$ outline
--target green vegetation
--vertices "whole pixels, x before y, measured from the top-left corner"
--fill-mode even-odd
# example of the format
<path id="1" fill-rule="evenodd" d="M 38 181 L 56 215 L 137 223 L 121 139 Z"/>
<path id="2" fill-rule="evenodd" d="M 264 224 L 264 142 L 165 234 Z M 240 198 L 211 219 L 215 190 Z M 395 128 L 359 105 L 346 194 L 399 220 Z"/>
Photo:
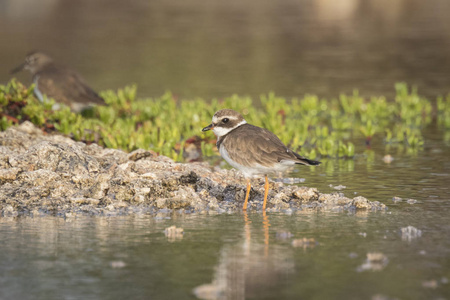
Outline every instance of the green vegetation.
<path id="1" fill-rule="evenodd" d="M 154 99 L 136 99 L 136 86 L 129 86 L 116 92 L 106 91 L 101 93 L 108 105 L 94 108 L 83 115 L 72 113 L 67 106 L 53 112 L 52 107 L 55 102 L 51 99 L 42 104 L 33 96 L 33 86 L 28 88 L 13 80 L 6 85 L 0 85 L 0 130 L 4 130 L 10 126 L 29 120 L 47 132 L 59 132 L 74 139 L 88 143 L 95 142 L 106 147 L 119 148 L 129 152 L 138 148 L 149 149 L 182 162 L 184 150 L 198 149 L 204 156 L 216 156 L 215 137 L 211 132 L 204 133 L 200 130 L 209 123 L 214 112 L 223 108 L 231 108 L 241 112 L 249 123 L 269 129 L 293 149 L 311 158 L 351 158 L 356 155 L 355 144 L 370 146 L 374 140 L 385 143 L 391 147 L 401 147 L 413 152 L 420 151 L 424 144 L 422 133 L 423 129 L 432 122 L 433 117 L 437 115 L 437 123 L 445 132 L 444 138 L 450 140 L 450 96 L 437 98 L 435 108 L 430 101 L 418 95 L 416 89 L 408 90 L 407 84 L 401 83 L 396 84 L 396 98 L 390 101 L 383 97 L 362 98 L 356 91 L 351 95 L 341 95 L 336 99 L 328 100 L 312 95 L 287 100 L 272 93 L 262 96 L 258 102 L 250 98 L 234 95 L 224 99 L 207 101 L 200 99 L 191 99 L 181 100 L 168 93 Z"/>

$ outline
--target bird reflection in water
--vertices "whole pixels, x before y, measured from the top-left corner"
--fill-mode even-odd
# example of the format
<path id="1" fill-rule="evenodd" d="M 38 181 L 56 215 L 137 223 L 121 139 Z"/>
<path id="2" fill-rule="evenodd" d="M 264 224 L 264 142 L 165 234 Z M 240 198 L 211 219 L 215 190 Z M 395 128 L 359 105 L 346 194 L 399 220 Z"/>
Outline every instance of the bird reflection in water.
<path id="1" fill-rule="evenodd" d="M 294 269 L 293 250 L 290 245 L 282 244 L 283 245 L 276 244 L 270 245 L 269 234 L 270 223 L 268 215 L 264 211 L 262 217 L 262 235 L 260 230 L 253 232 L 254 227 L 261 229 L 260 223 L 254 222 L 261 215 L 255 214 L 249 216 L 247 212 L 243 212 L 243 239 L 236 244 L 224 246 L 221 251 L 219 262 L 216 269 L 212 283 L 204 284 L 194 288 L 193 293 L 200 299 L 245 299 L 249 297 L 259 298 L 265 295 L 274 287 L 280 284 L 281 280 L 285 279 L 287 274 L 293 273 Z"/>

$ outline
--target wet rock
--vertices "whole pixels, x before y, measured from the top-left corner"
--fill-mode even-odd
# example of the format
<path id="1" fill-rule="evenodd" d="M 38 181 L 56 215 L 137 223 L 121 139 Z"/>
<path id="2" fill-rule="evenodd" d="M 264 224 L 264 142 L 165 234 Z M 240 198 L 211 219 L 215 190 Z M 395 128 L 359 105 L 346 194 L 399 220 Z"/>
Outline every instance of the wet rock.
<path id="1" fill-rule="evenodd" d="M 385 155 L 383 158 L 383 160 L 386 164 L 390 164 L 394 159 L 391 155 L 387 154 L 389 155 Z"/>
<path id="2" fill-rule="evenodd" d="M 357 196 L 359 197 L 355 197 L 352 202 L 352 205 L 359 209 L 363 208 L 366 209 L 370 208 L 371 207 L 371 203 L 365 198 L 361 196 Z"/>
<path id="3" fill-rule="evenodd" d="M 126 263 L 120 260 L 118 261 L 111 261 L 110 264 L 111 268 L 118 269 L 123 268 L 127 266 Z"/>
<path id="4" fill-rule="evenodd" d="M 246 192 L 246 181 L 242 174 L 235 170 L 213 169 L 206 163 L 181 164 L 163 156 L 157 156 L 154 152 L 140 149 L 127 154 L 123 151 L 114 149 L 105 149 L 95 144 L 87 145 L 59 135 L 44 134 L 30 123 L 26 122 L 17 127 L 11 127 L 0 134 L 0 212 L 4 215 L 14 216 L 21 214 L 54 214 L 69 217 L 77 213 L 101 214 L 110 216 L 135 213 L 165 213 L 175 210 L 195 212 L 227 212 L 241 210 Z M 363 197 L 349 198 L 342 193 L 324 194 L 314 188 L 286 185 L 281 182 L 271 182 L 267 208 L 270 211 L 328 210 L 332 211 L 353 210 L 385 210 L 384 204 L 370 201 Z M 264 192 L 264 178 L 251 180 L 252 188 L 250 192 L 249 209 L 261 210 Z"/>
<path id="5" fill-rule="evenodd" d="M 319 193 L 317 189 L 316 188 L 312 188 L 302 187 L 301 188 L 297 188 L 292 194 L 295 198 L 297 198 L 302 201 L 308 202 L 316 200 L 319 198 Z"/>
<path id="6" fill-rule="evenodd" d="M 277 207 L 277 209 L 282 209 L 282 210 L 291 208 L 290 207 L 289 202 L 290 201 L 290 197 L 284 193 L 283 192 L 279 192 L 274 195 L 273 196 L 269 194 L 269 196 L 272 196 L 268 199 L 268 203 L 270 203 Z"/>
<path id="7" fill-rule="evenodd" d="M 396 196 L 395 195 L 392 199 L 394 203 L 397 203 L 402 201 L 402 198 Z"/>
<path id="8" fill-rule="evenodd" d="M 416 204 L 418 201 L 414 199 L 408 199 L 405 201 L 409 204 Z"/>
<path id="9" fill-rule="evenodd" d="M 342 190 L 348 188 L 346 186 L 342 185 L 334 186 L 331 184 L 328 186 L 332 187 L 337 190 Z"/>

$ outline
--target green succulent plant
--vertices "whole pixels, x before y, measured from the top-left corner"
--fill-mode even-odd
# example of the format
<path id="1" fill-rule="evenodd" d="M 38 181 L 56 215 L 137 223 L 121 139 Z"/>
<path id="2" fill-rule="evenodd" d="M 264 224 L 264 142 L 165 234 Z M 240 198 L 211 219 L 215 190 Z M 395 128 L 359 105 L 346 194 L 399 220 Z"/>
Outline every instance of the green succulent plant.
<path id="1" fill-rule="evenodd" d="M 409 89 L 405 83 L 395 84 L 396 94 L 394 99 L 379 97 L 364 98 L 355 90 L 352 95 L 341 95 L 335 99 L 325 100 L 313 95 L 306 95 L 301 98 L 286 99 L 271 93 L 262 96 L 258 99 L 235 95 L 222 99 L 178 99 L 168 92 L 159 97 L 153 98 L 137 99 L 137 86 L 133 85 L 114 91 L 110 90 L 100 93 L 107 105 L 95 107 L 81 114 L 76 114 L 63 105 L 57 110 L 53 110 L 55 102 L 52 98 L 40 103 L 33 94 L 33 85 L 27 87 L 13 79 L 5 85 L 0 85 L 0 131 L 28 120 L 43 130 L 57 132 L 77 140 L 89 143 L 95 142 L 106 147 L 117 148 L 130 151 L 140 148 L 149 149 L 178 161 L 184 161 L 191 151 L 197 151 L 201 157 L 209 157 L 219 155 L 215 146 L 215 136 L 210 133 L 205 133 L 200 130 L 209 123 L 214 112 L 223 108 L 231 108 L 241 112 L 249 123 L 269 129 L 294 150 L 313 159 L 344 159 L 353 158 L 359 154 L 373 159 L 373 150 L 367 150 L 365 146 L 372 142 L 382 142 L 401 151 L 416 153 L 422 150 L 425 142 L 421 131 L 432 123 L 435 114 L 438 126 L 444 131 L 443 138 L 450 141 L 450 95 L 446 97 L 438 97 L 435 103 L 419 96 L 416 89 Z"/>

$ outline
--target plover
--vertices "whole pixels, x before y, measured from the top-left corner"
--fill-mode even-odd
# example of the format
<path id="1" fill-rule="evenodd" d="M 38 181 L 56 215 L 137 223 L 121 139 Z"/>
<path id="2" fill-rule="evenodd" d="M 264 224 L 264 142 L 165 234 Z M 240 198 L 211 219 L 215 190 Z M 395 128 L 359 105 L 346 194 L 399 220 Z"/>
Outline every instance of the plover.
<path id="1" fill-rule="evenodd" d="M 296 164 L 309 165 L 320 165 L 319 161 L 311 160 L 301 156 L 288 148 L 277 136 L 268 130 L 247 123 L 241 114 L 231 109 L 223 109 L 216 112 L 213 117 L 211 124 L 202 129 L 202 131 L 212 130 L 217 137 L 217 147 L 222 157 L 233 167 L 240 170 L 247 179 L 247 190 L 243 210 L 247 209 L 248 200 L 251 187 L 250 177 L 265 175 L 265 190 L 263 208 L 265 211 L 269 187 L 268 174 L 283 172 Z"/>
<path id="2" fill-rule="evenodd" d="M 105 105 L 104 99 L 99 96 L 93 89 L 89 87 L 85 81 L 78 72 L 63 66 L 56 64 L 52 58 L 43 52 L 31 52 L 25 57 L 25 62 L 11 71 L 12 74 L 26 69 L 32 74 L 32 78 L 35 85 L 34 93 L 42 103 L 44 99 L 43 95 L 56 100 L 57 102 L 67 104 L 74 112 L 79 112 L 87 108 L 92 105 Z"/>

